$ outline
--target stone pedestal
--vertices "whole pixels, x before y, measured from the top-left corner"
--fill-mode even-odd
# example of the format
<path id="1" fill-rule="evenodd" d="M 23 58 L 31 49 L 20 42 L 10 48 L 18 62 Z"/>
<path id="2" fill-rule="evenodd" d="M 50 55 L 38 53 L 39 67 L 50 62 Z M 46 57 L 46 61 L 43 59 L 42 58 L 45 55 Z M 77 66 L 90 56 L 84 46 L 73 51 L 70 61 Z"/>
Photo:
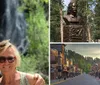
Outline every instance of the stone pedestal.
<path id="1" fill-rule="evenodd" d="M 65 16 L 64 19 L 65 24 L 64 22 L 63 34 L 64 32 L 63 38 L 64 42 L 86 42 L 86 31 L 84 27 L 84 25 L 82 25 L 82 23 L 80 19 L 80 17 L 75 17 Z"/>

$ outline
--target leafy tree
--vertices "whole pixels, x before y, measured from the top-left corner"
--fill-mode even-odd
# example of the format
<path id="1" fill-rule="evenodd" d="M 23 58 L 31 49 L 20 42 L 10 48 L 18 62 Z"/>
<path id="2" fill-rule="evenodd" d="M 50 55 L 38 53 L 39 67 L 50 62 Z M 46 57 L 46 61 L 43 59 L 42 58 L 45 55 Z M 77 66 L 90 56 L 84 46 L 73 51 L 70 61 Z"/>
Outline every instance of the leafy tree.
<path id="1" fill-rule="evenodd" d="M 94 30 L 94 39 L 97 40 L 95 39 L 100 39 L 100 13 L 99 8 L 100 10 L 100 4 L 99 6 L 100 2 L 99 0 L 95 0 L 95 4 L 96 3 L 94 11 L 95 12 L 94 16 L 95 14 L 94 19 L 94 25 L 95 23 Z"/>
<path id="2" fill-rule="evenodd" d="M 87 1 L 88 5 L 87 3 L 87 10 L 88 8 L 87 13 L 87 24 L 90 25 L 91 29 L 92 38 L 95 42 L 97 39 L 97 42 L 99 38 L 100 40 L 100 35 L 99 37 L 100 33 L 100 29 L 99 28 L 100 20 L 99 22 L 100 16 L 100 11 L 99 13 L 100 5 L 99 7 L 100 1 L 98 0 L 89 0 Z"/>
<path id="3" fill-rule="evenodd" d="M 74 65 L 78 65 L 79 68 L 83 69 L 84 72 L 88 73 L 90 71 L 90 69 L 93 64 L 92 62 L 94 62 L 93 59 L 91 58 L 91 61 L 90 61 L 90 57 L 84 58 L 83 55 L 81 55 L 73 51 L 69 50 L 66 52 L 66 50 L 65 50 L 65 55 L 67 55 L 67 57 L 68 59 L 72 59 L 73 60 L 73 63 Z M 67 53 L 67 54 L 66 54 Z"/>
<path id="4" fill-rule="evenodd" d="M 99 34 L 100 36 L 100 31 L 99 26 L 100 22 L 99 24 L 100 20 L 99 22 L 100 16 L 100 11 L 99 13 L 100 5 L 99 6 L 100 2 L 99 0 L 77 0 L 78 8 L 78 14 L 82 16 L 84 23 L 85 27 L 88 29 L 90 29 L 90 32 L 92 40 L 94 40 L 94 41 L 99 39 L 100 38 Z M 82 6 L 81 4 L 82 2 Z"/>
<path id="5" fill-rule="evenodd" d="M 50 5 L 50 41 L 54 42 L 57 41 L 55 42 L 60 42 L 60 35 L 61 37 L 60 32 L 60 9 L 62 8 L 62 4 L 63 0 L 51 0 Z"/>
<path id="6" fill-rule="evenodd" d="M 48 39 L 49 41 L 48 36 L 48 19 L 47 17 L 48 13 L 45 13 L 49 11 L 44 7 L 48 6 L 48 0 L 21 0 L 20 3 L 21 3 L 21 7 L 18 9 L 23 12 L 24 12 L 26 20 L 28 26 L 27 27 L 27 38 L 29 43 L 27 51 L 25 58 L 22 58 L 22 63 L 23 63 L 22 65 L 27 67 L 26 69 L 23 69 L 27 71 L 27 68 L 29 69 L 29 68 L 33 71 L 38 72 L 42 74 L 47 77 L 48 75 L 49 66 L 48 59 L 48 43 L 49 45 Z M 47 82 L 48 84 L 48 81 L 46 77 Z M 20 69 L 24 70 L 21 68 L 20 68 Z M 27 61 L 26 63 L 24 62 Z"/>

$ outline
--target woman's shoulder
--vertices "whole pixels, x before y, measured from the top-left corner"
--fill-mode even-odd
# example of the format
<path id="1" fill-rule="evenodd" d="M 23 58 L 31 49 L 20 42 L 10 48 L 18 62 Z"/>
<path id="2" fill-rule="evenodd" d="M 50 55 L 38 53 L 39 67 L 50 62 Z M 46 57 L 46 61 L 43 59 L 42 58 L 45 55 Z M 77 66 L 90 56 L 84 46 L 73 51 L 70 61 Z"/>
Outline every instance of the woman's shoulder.
<path id="1" fill-rule="evenodd" d="M 36 73 L 32 74 L 28 73 L 27 72 L 26 77 L 28 80 L 30 84 L 30 85 L 34 85 L 35 84 L 39 81 L 43 80 L 43 78 L 39 75 L 41 74 Z M 37 85 L 38 85 L 38 84 L 37 83 Z"/>
<path id="2" fill-rule="evenodd" d="M 26 72 L 26 77 L 28 80 L 30 84 L 31 85 L 33 85 L 33 80 L 34 82 L 33 78 L 33 74 L 27 73 Z"/>
<path id="3" fill-rule="evenodd" d="M 27 79 L 30 85 L 32 85 L 33 79 L 33 74 L 28 73 L 24 72 L 20 72 L 19 70 L 20 75 L 22 79 Z"/>
<path id="4" fill-rule="evenodd" d="M 45 81 L 44 80 L 41 76 L 40 74 L 36 73 L 30 74 L 32 73 L 26 73 L 22 72 L 20 73 L 25 74 L 25 76 L 27 79 L 30 85 L 36 85 L 34 84 L 39 85 L 42 83 L 44 84 L 42 85 L 45 85 Z"/>

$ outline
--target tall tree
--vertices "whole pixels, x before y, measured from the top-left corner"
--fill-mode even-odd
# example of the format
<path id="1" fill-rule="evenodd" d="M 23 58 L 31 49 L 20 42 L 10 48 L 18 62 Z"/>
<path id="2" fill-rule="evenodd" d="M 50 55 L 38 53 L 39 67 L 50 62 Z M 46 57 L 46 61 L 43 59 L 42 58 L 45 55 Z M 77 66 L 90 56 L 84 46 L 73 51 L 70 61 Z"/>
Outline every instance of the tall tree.
<path id="1" fill-rule="evenodd" d="M 94 39 L 96 40 L 100 39 L 100 10 L 99 12 L 100 8 L 100 1 L 99 0 L 95 0 L 95 4 L 94 13 L 94 26 L 95 24 L 94 29 Z"/>
<path id="2" fill-rule="evenodd" d="M 83 35 L 87 38 L 85 39 L 88 40 L 88 31 L 87 27 L 88 29 L 87 24 L 87 20 L 88 10 L 87 3 L 88 5 L 88 0 L 76 0 L 77 6 L 77 15 L 81 17 L 82 21 L 82 25 L 84 26 L 85 35 Z"/>
<path id="3" fill-rule="evenodd" d="M 61 41 L 60 36 L 61 38 L 60 29 L 60 23 L 61 17 L 60 16 L 62 5 L 63 0 L 51 0 L 50 7 L 50 41 L 54 42 L 54 41 L 58 42 Z"/>

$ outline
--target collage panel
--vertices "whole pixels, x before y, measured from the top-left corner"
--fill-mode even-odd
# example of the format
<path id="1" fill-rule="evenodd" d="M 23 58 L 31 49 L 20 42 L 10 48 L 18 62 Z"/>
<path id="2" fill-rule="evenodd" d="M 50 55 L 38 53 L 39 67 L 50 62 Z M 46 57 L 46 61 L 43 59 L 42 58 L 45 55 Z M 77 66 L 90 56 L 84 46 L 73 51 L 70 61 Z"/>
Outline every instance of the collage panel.
<path id="1" fill-rule="evenodd" d="M 50 44 L 50 85 L 100 85 L 100 44 L 96 44 L 92 43 L 94 44 L 78 43 L 67 43 L 65 44 Z"/>
<path id="2" fill-rule="evenodd" d="M 100 30 L 99 26 L 100 22 L 99 20 L 100 14 L 100 10 L 99 12 L 100 5 L 98 4 L 100 4 L 98 0 L 51 0 L 50 3 L 50 42 L 99 42 L 100 38 Z"/>
<path id="3" fill-rule="evenodd" d="M 49 26 L 49 0 L 0 0 L 0 85 L 49 85 L 49 59 L 48 61 L 49 55 L 49 38 L 48 34 Z"/>

